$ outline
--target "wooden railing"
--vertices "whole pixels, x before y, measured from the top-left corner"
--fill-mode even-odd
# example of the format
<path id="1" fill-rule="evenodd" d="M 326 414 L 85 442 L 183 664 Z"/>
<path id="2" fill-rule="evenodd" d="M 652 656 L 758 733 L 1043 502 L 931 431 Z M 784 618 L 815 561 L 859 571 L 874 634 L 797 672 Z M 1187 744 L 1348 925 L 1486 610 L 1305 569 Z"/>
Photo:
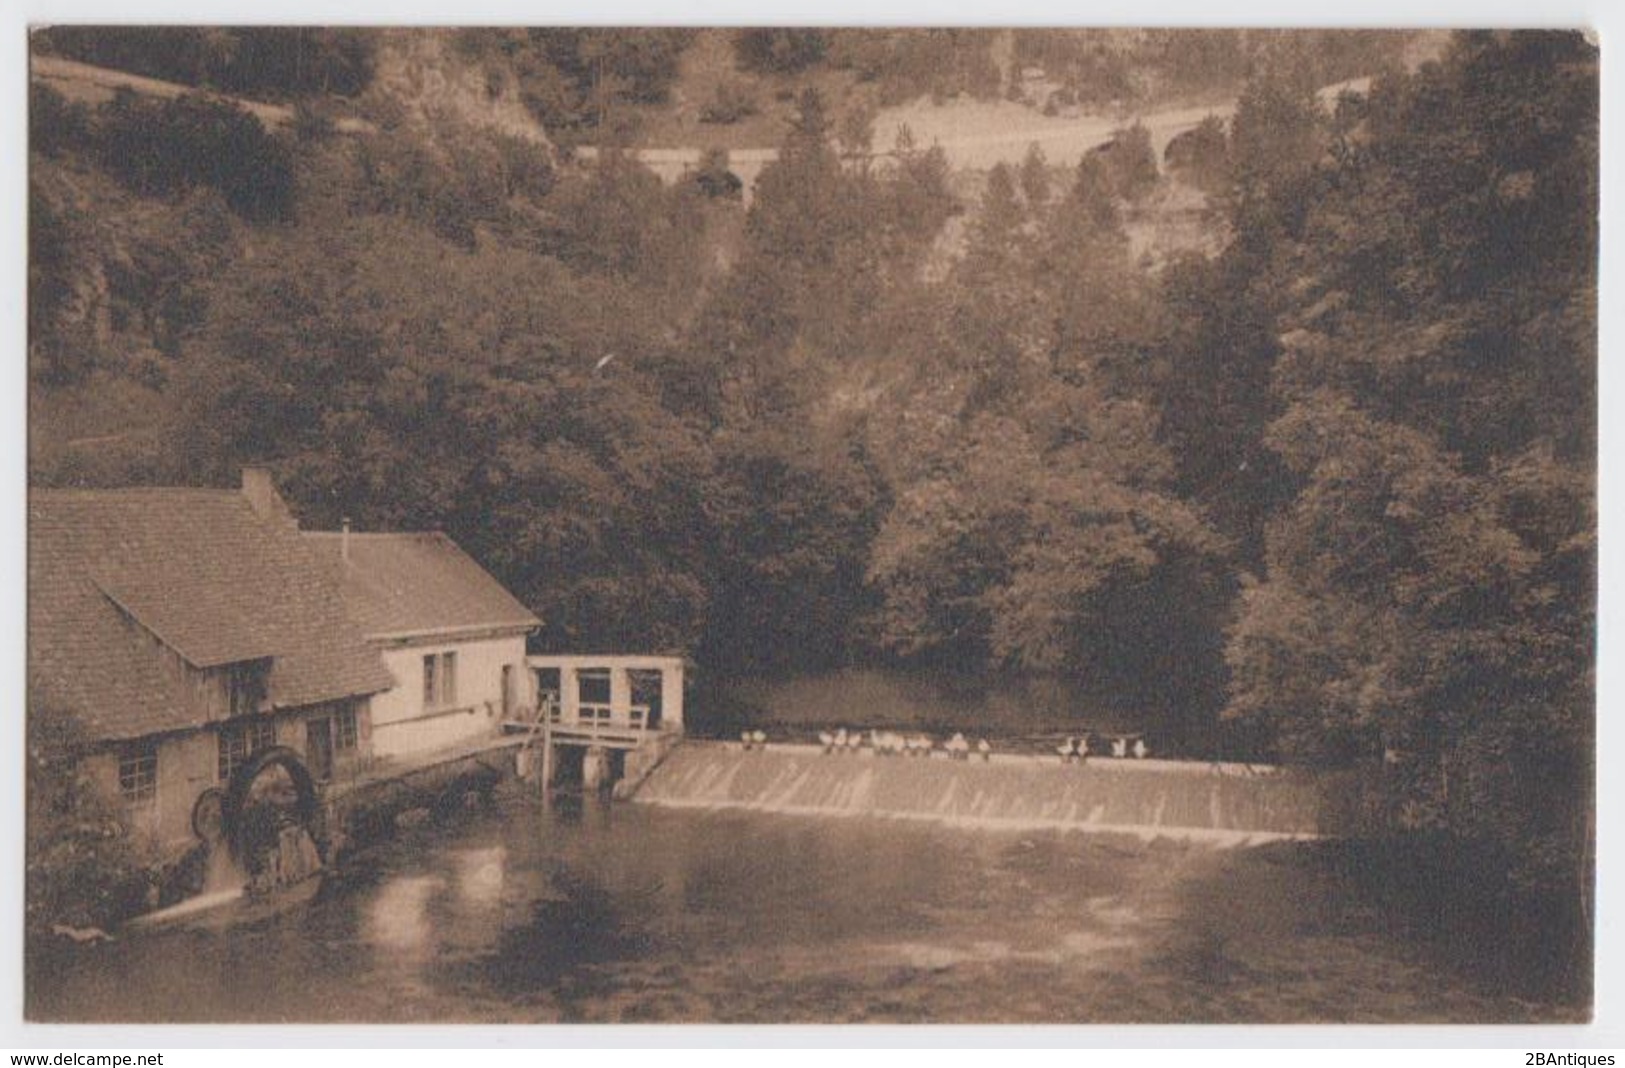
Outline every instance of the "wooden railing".
<path id="1" fill-rule="evenodd" d="M 551 726 L 575 729 L 647 730 L 651 709 L 646 705 L 634 705 L 629 708 L 625 716 L 616 716 L 614 706 L 602 703 L 583 703 L 578 705 L 575 716 L 570 718 L 558 704 L 549 704 L 546 716 Z"/>

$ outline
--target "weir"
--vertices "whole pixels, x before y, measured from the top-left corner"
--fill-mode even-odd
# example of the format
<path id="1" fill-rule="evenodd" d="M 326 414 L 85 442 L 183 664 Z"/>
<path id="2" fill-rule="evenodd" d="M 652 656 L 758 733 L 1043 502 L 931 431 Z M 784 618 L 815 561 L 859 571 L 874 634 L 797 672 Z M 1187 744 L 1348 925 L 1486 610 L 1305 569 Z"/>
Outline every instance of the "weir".
<path id="1" fill-rule="evenodd" d="M 670 753 L 632 798 L 635 802 L 673 808 L 732 809 L 832 817 L 878 817 L 997 829 L 1073 831 L 1128 834 L 1148 839 L 1160 837 L 1232 845 L 1315 838 L 1346 833 L 1348 807 L 1339 801 L 1339 781 L 1269 768 L 1189 762 L 1096 759 L 1079 765 L 1025 756 L 994 757 L 991 761 L 825 754 L 815 746 L 790 746 L 748 751 L 735 744 L 687 742 Z"/>

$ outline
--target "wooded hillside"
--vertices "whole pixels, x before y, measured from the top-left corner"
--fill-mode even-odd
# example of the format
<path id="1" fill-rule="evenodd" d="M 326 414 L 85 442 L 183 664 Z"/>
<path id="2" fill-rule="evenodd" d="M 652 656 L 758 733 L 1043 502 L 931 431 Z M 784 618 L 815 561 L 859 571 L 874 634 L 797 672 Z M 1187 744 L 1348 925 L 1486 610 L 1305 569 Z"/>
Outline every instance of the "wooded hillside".
<path id="1" fill-rule="evenodd" d="M 1380 72 L 1369 93 L 1322 108 L 1314 89 L 1367 57 L 1358 48 L 1224 52 L 1207 61 L 1241 79 L 1236 116 L 1184 145 L 1177 175 L 1132 130 L 1062 174 L 1039 157 L 991 172 L 976 203 L 958 199 L 941 152 L 904 143 L 893 166 L 869 161 L 864 127 L 807 87 L 746 212 L 715 173 L 667 186 L 609 146 L 585 166 L 538 141 L 407 110 L 368 89 L 368 38 L 201 34 L 186 52 L 105 32 L 89 44 L 61 30 L 35 46 L 214 87 L 299 100 L 299 122 L 278 132 L 215 96 L 75 103 L 36 87 L 31 106 L 30 404 L 36 484 L 227 483 L 243 462 L 269 462 L 309 525 L 445 529 L 546 619 L 545 647 L 676 650 L 716 672 L 791 671 L 860 661 L 1057 672 L 1086 681 L 1108 699 L 1172 711 L 1175 749 L 1390 767 L 1398 825 L 1447 832 L 1492 853 L 1519 889 L 1585 883 L 1594 721 L 1597 52 L 1577 34 L 1460 34 L 1440 62 Z M 681 35 L 503 30 L 457 46 L 517 84 L 550 138 L 599 129 L 619 104 L 669 94 L 686 42 Z M 1221 252 L 1151 270 L 1129 252 L 1124 214 L 1173 181 L 1201 187 L 1232 236 Z M 740 37 L 738 70 L 865 69 L 869 53 L 838 33 Z M 324 111 L 340 93 L 375 130 L 339 136 Z M 892 46 L 961 55 L 964 40 L 919 38 Z M 963 227 L 962 251 L 944 263 L 937 243 L 948 225 Z M 942 65 L 974 93 L 982 61 Z M 1194 42 L 1155 38 L 1170 58 Z"/>

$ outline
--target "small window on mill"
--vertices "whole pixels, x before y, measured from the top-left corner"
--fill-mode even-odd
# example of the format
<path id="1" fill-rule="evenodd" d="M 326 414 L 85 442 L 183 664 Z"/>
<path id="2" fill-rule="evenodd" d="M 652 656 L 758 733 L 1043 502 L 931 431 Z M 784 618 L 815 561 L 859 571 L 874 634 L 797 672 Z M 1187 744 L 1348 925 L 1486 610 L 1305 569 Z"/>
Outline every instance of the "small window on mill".
<path id="1" fill-rule="evenodd" d="M 268 661 L 249 661 L 229 666 L 226 678 L 229 704 L 229 717 L 237 717 L 257 713 L 266 696 Z"/>
<path id="2" fill-rule="evenodd" d="M 228 781 L 237 768 L 243 764 L 256 752 L 275 746 L 277 742 L 276 723 L 268 717 L 256 718 L 222 727 L 218 736 L 217 769 L 219 781 L 224 782 Z"/>
<path id="3" fill-rule="evenodd" d="M 339 711 L 335 719 L 335 746 L 340 751 L 352 750 L 358 747 L 359 737 L 357 712 L 354 706 L 347 706 Z"/>
<path id="4" fill-rule="evenodd" d="M 135 804 L 151 802 L 156 796 L 157 774 L 157 746 L 151 743 L 142 743 L 126 748 L 120 755 L 118 774 L 121 795 L 125 802 Z"/>
<path id="5" fill-rule="evenodd" d="M 423 704 L 426 709 L 448 708 L 456 704 L 457 696 L 456 652 L 437 653 L 423 656 Z"/>

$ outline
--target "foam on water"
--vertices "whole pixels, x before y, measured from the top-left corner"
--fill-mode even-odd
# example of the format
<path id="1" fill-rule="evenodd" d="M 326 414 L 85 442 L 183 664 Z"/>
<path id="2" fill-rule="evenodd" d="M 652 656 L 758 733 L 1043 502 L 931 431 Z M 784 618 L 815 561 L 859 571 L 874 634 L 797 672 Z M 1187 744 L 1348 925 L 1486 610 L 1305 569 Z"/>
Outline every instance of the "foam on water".
<path id="1" fill-rule="evenodd" d="M 203 889 L 200 893 L 167 907 L 136 917 L 131 921 L 134 926 L 155 926 L 187 918 L 225 905 L 243 898 L 248 878 L 239 863 L 223 848 L 215 848 L 209 852 Z"/>
<path id="2" fill-rule="evenodd" d="M 869 817 L 994 830 L 1063 830 L 1131 835 L 1142 839 L 1175 838 L 1225 847 L 1319 837 L 1328 832 L 1321 780 L 1273 771 L 1169 761 L 1096 760 L 1080 765 L 1023 757 L 964 761 L 824 753 L 816 747 L 792 746 L 746 751 L 734 744 L 687 743 L 671 753 L 633 798 L 640 803 L 679 809 L 742 810 L 825 817 Z"/>
<path id="3" fill-rule="evenodd" d="M 234 888 L 198 894 L 174 905 L 135 917 L 129 922 L 133 928 L 157 926 L 173 922 L 235 902 L 244 897 L 244 888 L 240 886 Z"/>

